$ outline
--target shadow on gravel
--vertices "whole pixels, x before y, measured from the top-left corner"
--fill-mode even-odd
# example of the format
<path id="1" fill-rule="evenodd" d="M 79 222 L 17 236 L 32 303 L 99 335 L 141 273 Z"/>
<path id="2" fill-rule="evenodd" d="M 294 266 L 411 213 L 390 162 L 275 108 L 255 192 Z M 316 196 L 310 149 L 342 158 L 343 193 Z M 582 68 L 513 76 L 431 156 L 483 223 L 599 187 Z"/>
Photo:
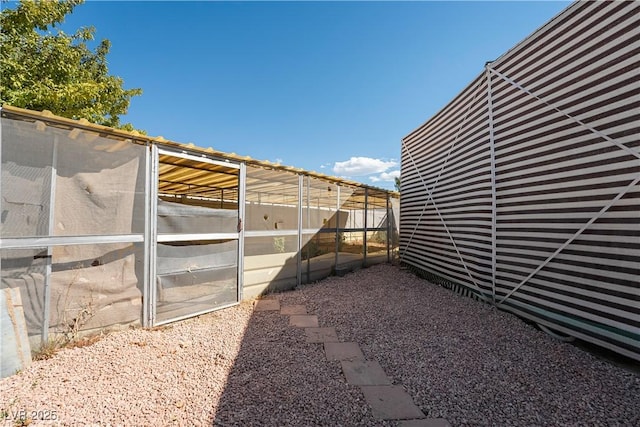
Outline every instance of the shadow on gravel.
<path id="1" fill-rule="evenodd" d="M 282 304 L 305 304 L 310 313 L 318 315 L 320 326 L 335 326 L 341 341 L 357 341 L 367 359 L 377 360 L 395 384 L 402 385 L 427 417 L 447 419 L 452 425 L 513 426 L 604 425 L 640 426 L 640 373 L 619 366 L 573 345 L 557 341 L 514 316 L 425 281 L 402 269 L 388 265 L 377 265 L 339 278 L 331 277 L 296 291 L 276 295 Z M 325 361 L 321 345 L 305 343 L 303 331 L 287 326 L 287 317 L 275 312 L 254 312 L 216 416 L 215 425 L 376 425 L 358 390 L 345 384 L 338 364 Z"/>
<path id="2" fill-rule="evenodd" d="M 628 370 L 573 345 L 557 341 L 512 315 L 430 283 L 400 268 L 389 265 L 378 265 L 339 277 L 330 277 L 315 285 L 305 286 L 298 290 L 268 296 L 278 299 L 282 306 L 304 304 L 309 314 L 317 314 L 321 326 L 335 326 L 341 341 L 358 342 L 367 360 L 377 360 L 395 385 L 402 385 L 427 417 L 447 419 L 452 425 L 515 426 L 601 425 L 640 426 L 640 374 L 635 370 Z M 288 317 L 277 311 L 254 311 L 212 422 L 216 426 L 316 426 L 395 425 L 374 419 L 359 389 L 346 383 L 338 363 L 325 360 L 322 344 L 306 343 L 304 330 L 288 325 Z"/>
<path id="3" fill-rule="evenodd" d="M 384 425 L 374 419 L 358 388 L 347 384 L 343 376 L 339 362 L 330 362 L 325 359 L 322 344 L 305 342 L 304 329 L 289 326 L 289 316 L 281 315 L 279 311 L 254 311 L 218 405 L 213 426 L 291 426 Z M 266 298 L 278 299 L 282 294 L 272 294 Z"/>

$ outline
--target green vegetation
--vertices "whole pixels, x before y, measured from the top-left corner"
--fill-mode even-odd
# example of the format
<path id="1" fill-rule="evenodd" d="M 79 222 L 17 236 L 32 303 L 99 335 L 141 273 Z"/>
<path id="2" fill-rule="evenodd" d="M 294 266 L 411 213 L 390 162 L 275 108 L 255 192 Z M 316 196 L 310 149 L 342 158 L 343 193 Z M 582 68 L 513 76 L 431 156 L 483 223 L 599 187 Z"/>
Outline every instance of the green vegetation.
<path id="1" fill-rule="evenodd" d="M 99 124 L 133 131 L 131 124 L 120 124 L 120 116 L 127 113 L 131 98 L 142 93 L 141 89 L 123 89 L 123 79 L 108 74 L 106 57 L 110 49 L 110 42 L 105 39 L 92 51 L 87 44 L 94 39 L 95 28 L 83 27 L 70 36 L 57 28 L 82 0 L 40 1 L 23 0 L 14 8 L 4 8 L 0 15 L 0 103 L 38 111 L 48 110 L 57 115 L 74 119 L 83 118 Z"/>

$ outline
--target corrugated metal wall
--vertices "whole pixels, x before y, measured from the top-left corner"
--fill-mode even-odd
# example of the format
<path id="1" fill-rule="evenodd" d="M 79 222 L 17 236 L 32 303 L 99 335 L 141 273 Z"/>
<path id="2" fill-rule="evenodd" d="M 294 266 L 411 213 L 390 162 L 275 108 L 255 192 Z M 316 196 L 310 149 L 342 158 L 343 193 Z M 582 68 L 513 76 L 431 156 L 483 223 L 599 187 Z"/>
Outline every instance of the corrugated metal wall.
<path id="1" fill-rule="evenodd" d="M 454 287 L 560 332 L 580 338 L 640 360 L 640 2 L 577 2 L 499 59 L 486 65 L 484 72 L 433 118 L 402 140 L 401 261 L 447 286 Z"/>

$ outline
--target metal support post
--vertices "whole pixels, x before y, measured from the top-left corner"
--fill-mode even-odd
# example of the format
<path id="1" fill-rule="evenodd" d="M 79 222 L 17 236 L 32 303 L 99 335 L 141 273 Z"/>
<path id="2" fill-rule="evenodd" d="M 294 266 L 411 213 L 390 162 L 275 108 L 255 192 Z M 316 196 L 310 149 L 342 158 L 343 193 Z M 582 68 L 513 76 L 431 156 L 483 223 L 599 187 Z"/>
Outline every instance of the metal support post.
<path id="1" fill-rule="evenodd" d="M 144 270 L 143 277 L 143 296 L 142 300 L 143 306 L 143 311 L 142 326 L 147 328 L 152 326 L 151 305 L 151 284 L 152 282 L 150 274 L 151 263 L 150 244 L 152 240 L 151 221 L 151 205 L 152 201 L 151 196 L 152 168 L 152 159 L 150 146 L 147 143 L 145 153 L 145 173 L 144 218 L 144 232 L 143 255 Z"/>
<path id="2" fill-rule="evenodd" d="M 310 180 L 309 175 L 305 176 L 306 180 L 307 192 L 307 199 L 306 203 L 307 211 L 307 222 L 306 224 L 309 229 L 310 227 L 310 202 L 311 204 Z M 311 261 L 310 260 L 310 246 L 311 245 L 307 244 L 307 260 L 306 283 L 310 282 L 311 275 L 310 268 Z"/>
<path id="3" fill-rule="evenodd" d="M 45 267 L 43 318 L 41 336 L 41 342 L 43 345 L 48 343 L 49 337 L 49 330 L 51 303 L 51 283 L 53 247 L 47 246 L 46 266 Z M 51 237 L 54 233 L 55 221 L 55 200 L 57 176 L 57 163 L 59 138 L 57 134 L 54 137 L 52 159 L 50 181 L 50 188 L 48 220 L 48 226 L 47 235 Z"/>
<path id="4" fill-rule="evenodd" d="M 241 225 L 240 227 L 238 239 L 238 245 L 237 280 L 237 301 L 239 302 L 243 299 L 244 267 L 244 254 L 245 232 L 245 210 L 246 194 L 246 163 L 240 163 L 239 176 L 238 201 L 238 209 L 239 221 Z"/>
<path id="5" fill-rule="evenodd" d="M 341 187 L 337 184 L 337 199 L 336 204 L 337 208 L 335 217 L 336 219 L 335 244 L 335 253 L 334 266 L 334 270 L 338 269 L 339 258 L 340 240 L 341 236 L 340 235 L 340 217 L 341 199 L 340 201 L 341 195 Z"/>
<path id="6" fill-rule="evenodd" d="M 368 218 L 368 188 L 365 188 L 364 211 L 364 222 L 363 245 L 363 267 L 367 266 L 367 240 Z"/>
<path id="7" fill-rule="evenodd" d="M 149 260 L 148 294 L 149 298 L 147 305 L 149 313 L 149 318 L 148 322 L 150 328 L 156 325 L 157 296 L 156 275 L 157 269 L 157 238 L 158 236 L 157 223 L 158 182 L 159 178 L 159 153 L 157 145 L 151 144 L 150 175 L 149 210 L 149 231 L 150 237 L 146 246 L 148 252 Z"/>
<path id="8" fill-rule="evenodd" d="M 296 261 L 297 265 L 296 274 L 296 282 L 298 286 L 302 284 L 302 247 L 303 211 L 303 193 L 304 177 L 300 174 L 298 177 L 298 198 L 297 202 L 298 208 L 297 217 L 298 223 L 297 246 L 297 252 Z"/>
<path id="9" fill-rule="evenodd" d="M 497 209 L 496 186 L 496 168 L 495 145 L 495 141 L 493 123 L 492 88 L 491 82 L 492 78 L 488 63 L 486 67 L 488 98 L 488 117 L 489 135 L 491 170 L 492 218 L 491 228 L 492 232 L 492 274 L 491 278 L 492 296 L 492 304 L 495 305 L 497 260 Z"/>
<path id="10" fill-rule="evenodd" d="M 386 234 L 387 263 L 391 263 L 391 241 L 392 243 L 391 236 L 391 213 L 392 211 L 390 207 L 390 196 L 388 192 L 386 195 Z"/>

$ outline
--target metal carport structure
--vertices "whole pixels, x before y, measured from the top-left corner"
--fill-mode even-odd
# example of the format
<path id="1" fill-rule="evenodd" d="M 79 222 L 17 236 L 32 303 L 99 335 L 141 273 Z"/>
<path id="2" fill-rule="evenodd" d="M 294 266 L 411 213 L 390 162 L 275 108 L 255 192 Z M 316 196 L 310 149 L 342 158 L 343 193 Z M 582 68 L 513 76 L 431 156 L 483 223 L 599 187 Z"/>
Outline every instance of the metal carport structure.
<path id="1" fill-rule="evenodd" d="M 39 112 L 3 106 L 1 124 L 0 209 L 3 218 L 0 233 L 2 288 L 19 289 L 32 347 L 48 340 L 50 334 L 72 334 L 131 324 L 154 326 L 219 309 L 273 290 L 283 290 L 333 274 L 392 259 L 396 255 L 398 194 L 352 181 L 231 154 L 137 134 Z"/>

